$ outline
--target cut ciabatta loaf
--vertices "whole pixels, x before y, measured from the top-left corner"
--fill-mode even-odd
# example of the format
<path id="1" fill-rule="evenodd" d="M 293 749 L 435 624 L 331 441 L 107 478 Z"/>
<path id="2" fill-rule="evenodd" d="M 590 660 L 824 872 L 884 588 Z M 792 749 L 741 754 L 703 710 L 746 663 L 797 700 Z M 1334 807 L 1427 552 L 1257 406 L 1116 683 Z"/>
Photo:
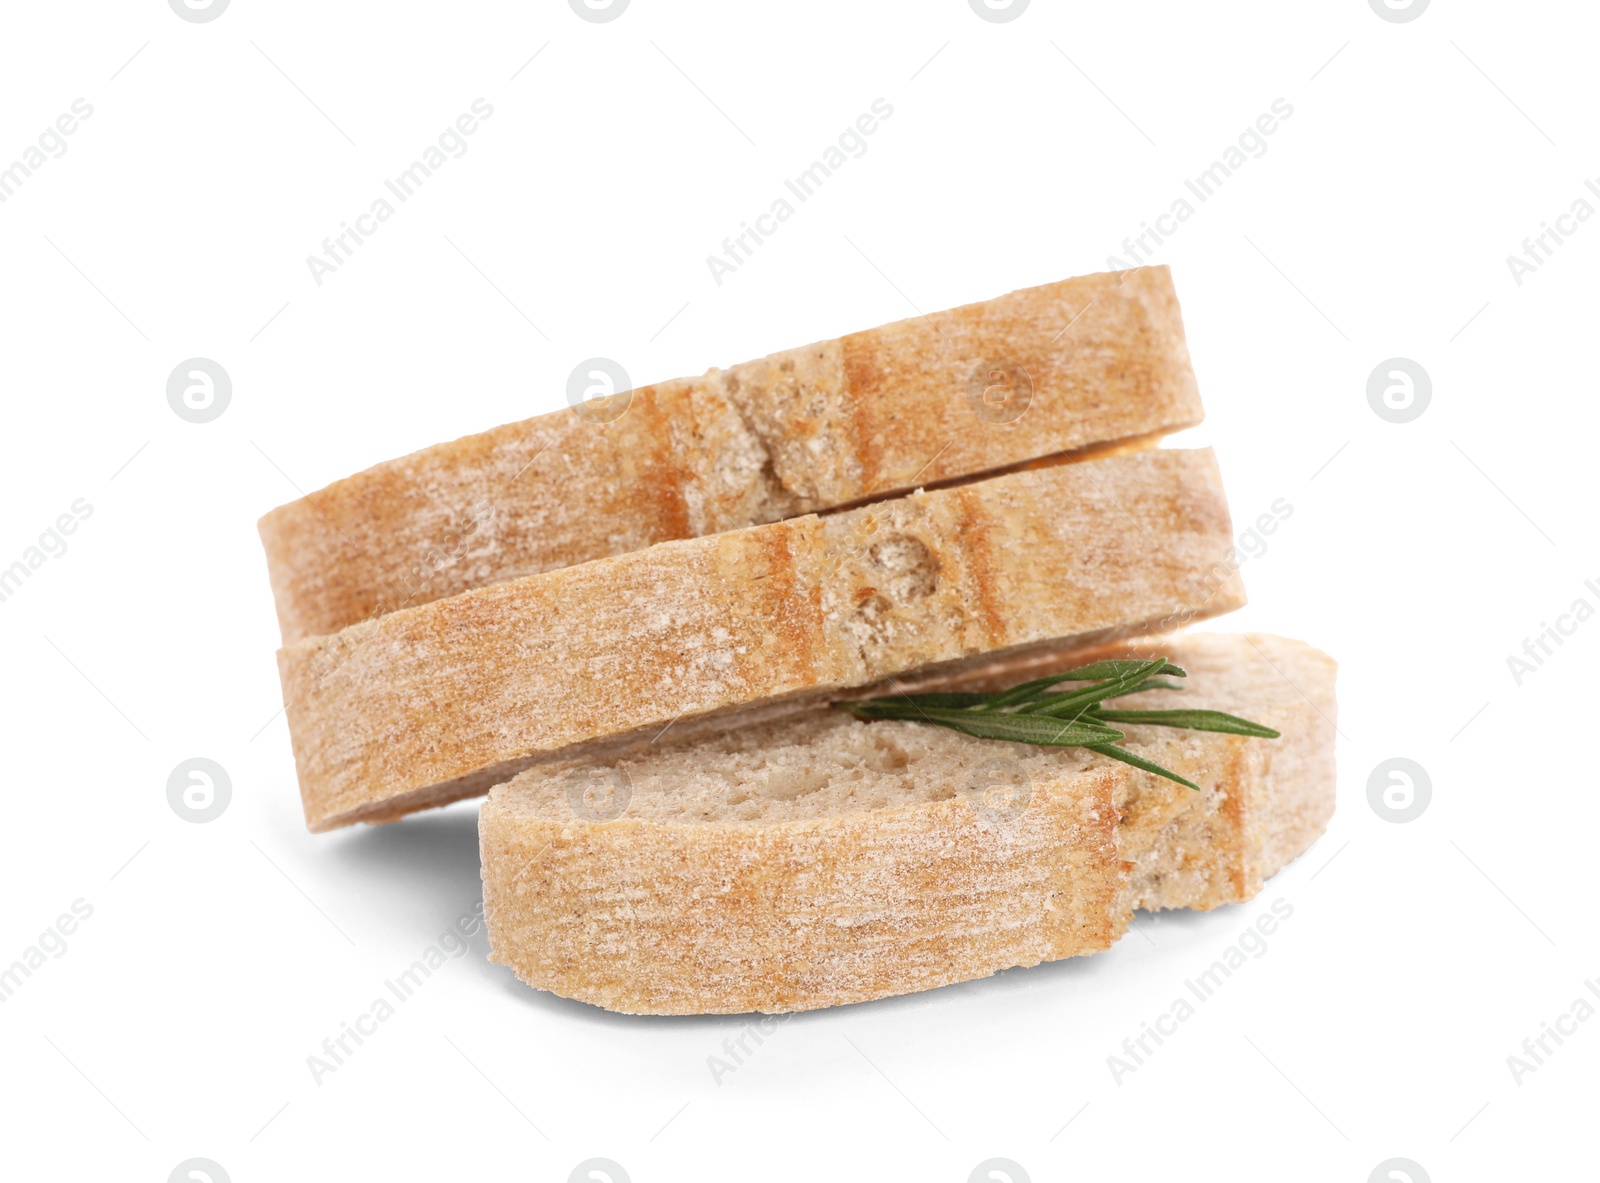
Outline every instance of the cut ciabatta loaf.
<path id="1" fill-rule="evenodd" d="M 1130 724 L 1124 746 L 1202 784 L 1200 793 L 1089 752 L 984 740 L 916 722 L 861 722 L 834 711 L 694 740 L 641 745 L 602 764 L 581 761 L 536 768 L 493 790 L 479 818 L 490 955 L 533 986 L 614 1010 L 651 1014 L 797 1011 L 897 995 L 1109 947 L 1125 931 L 1134 908 L 1211 908 L 1248 899 L 1322 833 L 1334 807 L 1334 662 L 1304 643 L 1263 635 L 1203 635 L 1139 646 L 1140 654 L 1164 654 L 1188 671 L 1187 690 L 1119 698 L 1117 707 L 1203 707 L 1236 713 L 1283 731 L 1276 741 Z"/>
<path id="2" fill-rule="evenodd" d="M 1029 471 L 844 511 L 672 543 L 473 591 L 287 647 L 278 658 L 307 823 L 314 832 L 360 821 L 387 821 L 414 810 L 484 792 L 532 763 L 676 730 L 726 725 L 731 711 L 788 711 L 902 674 L 949 675 L 984 663 L 1150 631 L 1237 608 L 1245 599 L 1231 558 L 1231 528 L 1216 462 L 1209 451 L 1151 451 Z"/>
<path id="3" fill-rule="evenodd" d="M 370 469 L 268 513 L 259 522 L 284 643 L 337 630 L 371 617 L 488 585 L 679 539 L 761 524 L 1099 445 L 1142 446 L 1203 417 L 1169 271 L 1156 267 L 1071 279 L 777 354 L 697 378 L 668 381 L 632 391 L 621 417 L 603 423 L 569 408 L 421 451 Z M 982 407 L 984 388 L 1023 390 L 1022 372 L 1032 392 L 1020 419 L 1003 406 Z"/>

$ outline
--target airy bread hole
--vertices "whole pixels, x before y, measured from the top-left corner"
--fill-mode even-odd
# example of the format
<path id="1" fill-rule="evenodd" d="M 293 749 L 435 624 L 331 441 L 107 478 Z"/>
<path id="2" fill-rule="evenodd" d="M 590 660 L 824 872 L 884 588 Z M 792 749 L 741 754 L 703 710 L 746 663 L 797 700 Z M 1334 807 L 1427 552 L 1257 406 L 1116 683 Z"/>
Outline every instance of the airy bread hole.
<path id="1" fill-rule="evenodd" d="M 939 562 L 927 545 L 913 536 L 896 533 L 876 539 L 867 550 L 864 574 L 873 583 L 855 591 L 855 604 L 841 622 L 841 627 L 869 667 L 882 651 L 894 643 L 896 628 L 905 626 L 896 620 L 896 609 L 932 595 L 938 588 Z"/>
<path id="2" fill-rule="evenodd" d="M 895 602 L 904 603 L 931 595 L 938 589 L 939 563 L 926 544 L 919 539 L 905 534 L 892 534 L 874 542 L 868 552 L 869 562 L 881 573 L 879 585 Z"/>
<path id="3" fill-rule="evenodd" d="M 842 623 L 843 630 L 851 639 L 862 658 L 870 663 L 887 642 L 890 625 L 889 616 L 894 606 L 875 589 L 869 588 L 860 592 L 857 604 Z"/>
<path id="4" fill-rule="evenodd" d="M 889 729 L 877 729 L 877 733 L 872 738 L 876 741 L 866 754 L 867 764 L 871 771 L 882 774 L 902 771 L 910 764 L 911 756 L 897 744 L 893 742 L 892 733 Z"/>
<path id="5" fill-rule="evenodd" d="M 801 767 L 778 766 L 771 769 L 765 779 L 765 796 L 773 800 L 792 801 L 826 787 L 830 779 L 830 771 L 809 764 Z"/>

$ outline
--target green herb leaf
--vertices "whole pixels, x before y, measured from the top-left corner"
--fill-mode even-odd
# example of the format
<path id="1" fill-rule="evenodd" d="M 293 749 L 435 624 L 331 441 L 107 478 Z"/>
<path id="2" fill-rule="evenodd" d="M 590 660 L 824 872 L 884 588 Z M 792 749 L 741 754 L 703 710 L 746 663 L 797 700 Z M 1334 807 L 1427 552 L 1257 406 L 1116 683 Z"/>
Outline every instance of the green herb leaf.
<path id="1" fill-rule="evenodd" d="M 1085 745 L 1088 749 L 1118 760 L 1150 773 L 1161 776 L 1196 791 L 1200 791 L 1200 786 L 1176 773 L 1160 765 L 1111 744 L 1107 743 L 1096 745 Z"/>
<path id="2" fill-rule="evenodd" d="M 986 706 L 977 708 L 987 712 L 1035 700 L 1049 687 L 1068 681 L 1095 681 L 1103 679 L 1123 680 L 1141 671 L 1146 676 L 1163 675 L 1186 676 L 1185 671 L 1161 659 L 1151 662 L 1128 660 L 1111 660 L 1094 663 L 1023 683 L 999 694 L 988 696 L 991 700 Z"/>
<path id="3" fill-rule="evenodd" d="M 1137 692 L 1149 678 L 1165 664 L 1160 658 L 1154 661 L 1136 664 L 1120 677 L 1057 695 L 1049 695 L 1029 701 L 1019 708 L 1026 713 L 1063 717 L 1076 716 L 1085 708 L 1106 699 Z"/>
<path id="4" fill-rule="evenodd" d="M 993 695 L 980 693 L 953 693 L 942 693 L 902 694 L 875 699 L 836 702 L 831 705 L 837 709 L 851 711 L 875 709 L 885 705 L 894 706 L 904 705 L 926 709 L 963 709 L 988 702 Z"/>
<path id="5" fill-rule="evenodd" d="M 1150 663 L 1135 659 L 1119 659 L 1099 662 L 1069 670 L 1056 676 L 1062 680 L 1098 681 L 1108 679 L 1120 679 L 1128 676 Z M 1153 671 L 1153 674 L 1186 677 L 1186 671 L 1162 659 L 1158 659 L 1162 665 Z"/>
<path id="6" fill-rule="evenodd" d="M 989 715 L 974 714 L 967 711 L 920 707 L 891 702 L 837 703 L 836 708 L 862 714 L 857 708 L 868 707 L 869 718 L 889 718 L 941 725 L 979 737 L 1050 746 L 1085 746 L 1095 743 L 1117 742 L 1125 738 L 1123 732 L 1099 722 L 1059 720 L 1045 717 L 1009 713 Z"/>
<path id="7" fill-rule="evenodd" d="M 1096 708 L 1089 717 L 1114 723 L 1145 724 L 1233 734 L 1262 738 L 1278 738 L 1281 733 L 1275 729 L 1218 711 L 1206 710 L 1156 710 L 1150 711 L 1128 710 L 1106 710 Z"/>

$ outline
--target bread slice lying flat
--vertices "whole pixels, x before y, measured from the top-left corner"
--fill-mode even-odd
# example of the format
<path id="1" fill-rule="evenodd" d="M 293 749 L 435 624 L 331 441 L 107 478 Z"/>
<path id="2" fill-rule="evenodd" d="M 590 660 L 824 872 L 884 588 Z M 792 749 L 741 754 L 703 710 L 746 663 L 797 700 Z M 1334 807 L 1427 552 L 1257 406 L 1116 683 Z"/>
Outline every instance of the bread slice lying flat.
<path id="1" fill-rule="evenodd" d="M 668 381 L 633 391 L 620 418 L 599 423 L 568 408 L 386 462 L 268 513 L 260 523 L 284 643 L 330 633 L 373 616 L 500 582 L 679 539 L 761 524 L 1115 441 L 1142 442 L 1198 422 L 1202 416 L 1170 273 L 1161 267 L 1071 279 L 782 353 L 693 379 Z M 1023 388 L 1009 365 L 1026 373 L 1032 396 L 1019 419 L 993 403 L 979 415 L 985 388 Z"/>
<path id="2" fill-rule="evenodd" d="M 1148 693 L 1116 704 L 1223 708 L 1282 730 L 1276 741 L 1130 725 L 1126 746 L 1206 786 L 1198 793 L 1091 753 L 982 740 L 914 722 L 862 722 L 823 711 L 700 740 L 643 745 L 604 764 L 576 762 L 530 770 L 492 792 L 480 816 L 482 863 L 491 956 L 533 986 L 621 1012 L 655 1014 L 798 1011 L 913 992 L 1042 961 L 1105 950 L 1125 931 L 1134 908 L 1211 908 L 1248 899 L 1323 832 L 1334 806 L 1334 663 L 1306 644 L 1263 635 L 1216 635 L 1150 644 L 1188 670 L 1190 690 Z"/>
<path id="3" fill-rule="evenodd" d="M 1017 473 L 850 510 L 672 543 L 473 591 L 287 647 L 278 658 L 307 822 L 312 831 L 377 820 L 481 793 L 538 760 L 581 754 L 579 748 L 723 724 L 730 711 L 799 709 L 804 703 L 913 671 L 926 675 L 1110 637 L 1138 634 L 1234 609 L 1245 599 L 1230 558 L 1231 528 L 1219 475 L 1210 451 L 1150 451 Z"/>

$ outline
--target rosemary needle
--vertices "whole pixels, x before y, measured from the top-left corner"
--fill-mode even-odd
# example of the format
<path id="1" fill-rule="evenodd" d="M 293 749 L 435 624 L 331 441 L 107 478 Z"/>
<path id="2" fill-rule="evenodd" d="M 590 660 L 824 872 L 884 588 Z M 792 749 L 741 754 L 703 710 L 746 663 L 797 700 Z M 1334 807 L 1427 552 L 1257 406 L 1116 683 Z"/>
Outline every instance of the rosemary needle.
<path id="1" fill-rule="evenodd" d="M 1279 731 L 1221 711 L 1195 709 L 1159 710 L 1112 710 L 1101 705 L 1108 700 L 1153 689 L 1182 690 L 1182 685 L 1169 679 L 1186 677 L 1186 671 L 1161 658 L 1146 661 L 1118 659 L 1096 662 L 993 693 L 926 693 L 837 702 L 832 706 L 867 720 L 894 719 L 942 726 L 982 738 L 1051 746 L 1080 746 L 1198 791 L 1200 786 L 1173 771 L 1117 746 L 1125 737 L 1118 724 L 1144 724 L 1224 733 L 1259 738 L 1278 738 Z M 1061 683 L 1091 684 L 1057 692 Z"/>

